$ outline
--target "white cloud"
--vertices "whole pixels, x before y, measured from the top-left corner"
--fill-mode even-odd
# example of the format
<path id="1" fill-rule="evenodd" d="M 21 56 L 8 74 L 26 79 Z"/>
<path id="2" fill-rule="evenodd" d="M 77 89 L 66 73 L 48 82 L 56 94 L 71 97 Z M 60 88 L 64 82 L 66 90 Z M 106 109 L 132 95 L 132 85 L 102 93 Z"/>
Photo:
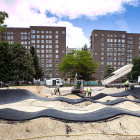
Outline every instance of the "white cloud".
<path id="1" fill-rule="evenodd" d="M 124 4 L 129 4 L 135 6 L 139 5 L 138 4 L 138 0 L 58 0 L 8 0 L 0 0 L 1 10 L 1 11 L 5 11 L 9 14 L 9 18 L 5 20 L 5 24 L 6 24 L 10 27 L 19 27 L 40 26 L 53 26 L 51 25 L 60 26 L 65 26 L 67 31 L 67 46 L 72 47 L 82 47 L 85 43 L 89 44 L 89 40 L 85 37 L 83 32 L 81 28 L 77 27 L 74 27 L 70 22 L 62 21 L 61 22 L 61 17 L 67 17 L 71 19 L 80 18 L 82 17 L 80 16 L 86 16 L 86 18 L 94 19 L 98 18 L 98 16 L 106 15 L 116 13 L 120 13 L 126 11 Z M 50 12 L 51 13 L 55 15 L 51 17 L 46 17 L 46 12 Z M 41 13 L 37 13 L 37 10 L 41 11 L 39 12 Z"/>

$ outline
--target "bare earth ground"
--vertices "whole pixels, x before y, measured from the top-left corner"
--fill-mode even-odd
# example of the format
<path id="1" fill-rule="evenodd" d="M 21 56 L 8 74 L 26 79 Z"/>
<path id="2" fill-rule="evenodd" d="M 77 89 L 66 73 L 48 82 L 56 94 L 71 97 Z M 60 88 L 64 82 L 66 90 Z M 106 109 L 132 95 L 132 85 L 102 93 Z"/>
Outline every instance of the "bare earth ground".
<path id="1" fill-rule="evenodd" d="M 111 119 L 98 122 L 90 122 L 86 123 L 82 122 L 68 122 L 61 120 L 51 118 L 47 117 L 45 118 L 41 118 L 25 121 L 14 121 L 0 120 L 0 140 L 14 140 L 19 139 L 19 140 L 23 139 L 48 140 L 101 140 L 136 140 L 134 139 L 140 140 L 140 118 L 132 116 L 126 115 L 122 115 Z M 85 102 L 73 105 L 63 102 L 58 101 L 50 102 L 36 101 L 32 103 L 32 107 L 30 104 L 35 99 L 29 99 L 24 101 L 11 104 L 0 105 L 0 109 L 5 108 L 11 108 L 24 111 L 31 112 L 37 111 L 51 107 L 61 110 L 69 112 L 76 112 L 74 113 L 86 112 L 96 110 L 107 106 L 97 103 Z M 40 96 L 51 98 L 57 97 L 60 95 L 52 95 L 54 88 L 47 88 L 44 86 L 28 86 L 26 87 L 20 86 L 18 87 L 9 87 L 12 88 L 27 89 L 36 94 Z M 99 93 L 117 93 L 125 90 L 122 87 L 121 89 L 98 87 L 92 87 L 92 96 L 93 96 Z M 134 110 L 140 111 L 140 105 L 135 103 L 126 101 L 118 104 L 114 105 L 114 107 L 118 107 L 129 110 L 136 111 Z M 65 87 L 60 88 L 61 96 L 71 92 L 71 87 Z M 111 97 L 107 96 L 99 100 L 100 101 L 104 102 L 117 99 L 117 97 Z M 76 99 L 81 98 L 75 95 L 67 95 L 66 98 Z M 133 96 L 127 96 L 127 99 L 136 100 Z M 86 86 L 85 90 L 88 88 Z M 36 107 L 41 106 L 43 107 Z"/>

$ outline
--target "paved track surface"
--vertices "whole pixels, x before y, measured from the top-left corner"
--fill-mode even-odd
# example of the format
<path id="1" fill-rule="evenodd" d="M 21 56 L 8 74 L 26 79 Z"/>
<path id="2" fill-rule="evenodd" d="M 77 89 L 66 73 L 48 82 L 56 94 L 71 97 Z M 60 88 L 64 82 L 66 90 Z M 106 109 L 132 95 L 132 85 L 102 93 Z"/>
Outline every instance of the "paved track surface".
<path id="1" fill-rule="evenodd" d="M 41 111 L 33 112 L 26 112 L 10 109 L 11 108 L 0 109 L 0 118 L 2 119 L 18 121 L 23 120 L 28 120 L 41 117 L 51 117 L 64 120 L 75 121 L 91 122 L 96 121 L 100 121 L 102 120 L 111 118 L 116 116 L 119 115 L 125 114 L 135 116 L 140 117 L 140 113 L 139 113 L 135 111 L 130 111 L 118 108 L 112 107 L 105 107 L 107 108 L 100 109 L 96 111 L 84 113 L 74 113 L 64 112 L 60 110 L 52 109 L 45 109 Z M 59 100 L 60 101 L 64 101 L 70 103 L 77 103 L 85 101 L 90 101 L 96 103 L 101 103 L 106 105 L 110 105 L 125 101 L 131 101 L 139 103 L 140 101 L 140 100 L 136 100 L 120 99 L 122 98 L 113 101 L 107 102 L 100 102 L 96 100 L 104 97 L 107 96 L 117 97 L 121 97 L 131 95 L 135 97 L 140 99 L 140 88 L 135 88 L 135 89 L 118 93 L 114 94 L 106 94 L 102 93 L 95 96 L 90 99 L 89 98 L 73 99 L 69 99 L 62 97 L 50 98 L 46 98 L 38 96 L 34 94 L 27 90 L 21 89 L 12 89 L 0 90 L 0 103 L 1 105 L 4 104 L 12 103 L 22 101 L 28 99 L 34 99 L 46 101 L 55 101 Z"/>

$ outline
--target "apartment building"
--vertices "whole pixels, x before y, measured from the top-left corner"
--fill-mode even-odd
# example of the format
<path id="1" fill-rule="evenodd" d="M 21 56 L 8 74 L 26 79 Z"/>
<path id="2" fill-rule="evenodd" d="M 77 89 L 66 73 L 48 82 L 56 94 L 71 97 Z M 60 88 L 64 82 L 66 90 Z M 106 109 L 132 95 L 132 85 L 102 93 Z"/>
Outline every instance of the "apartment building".
<path id="1" fill-rule="evenodd" d="M 119 31 L 101 30 L 93 30 L 90 37 L 90 46 L 92 51 L 92 55 L 94 60 L 94 62 L 101 64 L 100 65 L 96 71 L 96 74 L 92 75 L 94 76 L 99 80 L 103 79 L 105 74 L 106 68 L 107 65 L 111 65 L 116 70 L 122 67 L 127 64 L 132 63 L 132 61 L 136 56 L 140 56 L 140 34 L 130 33 L 126 33 L 126 31 Z M 123 79 L 126 77 L 124 76 L 119 79 Z"/>
<path id="2" fill-rule="evenodd" d="M 63 58 L 66 53 L 66 27 L 61 27 L 43 26 L 30 26 L 29 28 L 25 28 L 7 27 L 5 34 L 1 33 L 0 41 L 4 41 L 4 40 L 9 42 L 9 44 L 12 44 L 13 42 L 17 42 L 22 44 L 23 45 L 27 48 L 28 52 L 30 51 L 30 46 L 34 46 L 36 52 L 39 59 L 39 63 L 42 68 L 43 68 L 44 72 L 44 77 L 42 77 L 42 79 L 45 78 L 57 78 L 55 77 L 63 78 L 63 75 L 57 71 L 58 65 L 58 63 L 62 61 L 62 56 Z"/>

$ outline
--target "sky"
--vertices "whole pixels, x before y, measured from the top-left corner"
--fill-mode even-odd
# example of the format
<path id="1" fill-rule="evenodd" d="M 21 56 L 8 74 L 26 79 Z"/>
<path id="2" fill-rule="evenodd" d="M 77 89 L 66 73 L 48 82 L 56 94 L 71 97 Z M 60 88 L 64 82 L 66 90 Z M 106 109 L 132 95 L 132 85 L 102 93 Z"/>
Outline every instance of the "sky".
<path id="1" fill-rule="evenodd" d="M 89 46 L 91 32 L 95 29 L 102 30 L 110 30 L 125 31 L 128 33 L 140 33 L 140 0 L 0 0 L 0 11 L 4 11 L 9 14 L 9 18 L 6 19 L 4 24 L 8 27 L 18 27 L 41 26 L 61 26 L 66 27 L 66 45 L 70 48 L 79 48 L 83 47 L 85 43 Z"/>

